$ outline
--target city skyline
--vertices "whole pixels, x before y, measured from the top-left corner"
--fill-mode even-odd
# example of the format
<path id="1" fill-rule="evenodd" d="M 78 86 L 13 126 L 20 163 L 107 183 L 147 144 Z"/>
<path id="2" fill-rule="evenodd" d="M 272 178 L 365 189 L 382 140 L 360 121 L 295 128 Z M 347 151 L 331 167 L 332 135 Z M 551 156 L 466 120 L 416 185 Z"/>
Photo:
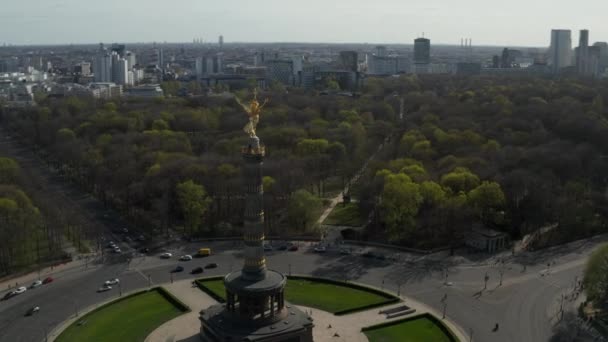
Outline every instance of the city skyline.
<path id="1" fill-rule="evenodd" d="M 550 29 L 569 29 L 575 32 L 587 28 L 591 33 L 590 42 L 608 40 L 608 28 L 603 25 L 602 13 L 608 11 L 608 4 L 596 1 L 582 5 L 576 3 L 556 5 L 548 0 L 540 0 L 533 3 L 517 0 L 489 7 L 479 0 L 469 0 L 464 3 L 455 4 L 446 0 L 431 0 L 421 4 L 407 4 L 394 0 L 386 0 L 372 4 L 357 0 L 351 1 L 337 0 L 330 9 L 321 0 L 311 0 L 306 5 L 294 4 L 287 5 L 277 0 L 263 0 L 253 5 L 241 0 L 234 0 L 208 4 L 193 0 L 184 0 L 173 10 L 162 9 L 149 1 L 137 0 L 126 2 L 111 0 L 101 3 L 83 3 L 76 0 L 51 0 L 33 7 L 26 2 L 5 3 L 0 19 L 0 44 L 31 45 L 81 44 L 99 42 L 188 42 L 195 38 L 202 38 L 207 42 L 217 44 L 219 35 L 223 35 L 225 42 L 259 42 L 410 44 L 421 35 L 432 39 L 435 45 L 459 45 L 461 38 L 473 38 L 473 45 L 549 47 Z"/>

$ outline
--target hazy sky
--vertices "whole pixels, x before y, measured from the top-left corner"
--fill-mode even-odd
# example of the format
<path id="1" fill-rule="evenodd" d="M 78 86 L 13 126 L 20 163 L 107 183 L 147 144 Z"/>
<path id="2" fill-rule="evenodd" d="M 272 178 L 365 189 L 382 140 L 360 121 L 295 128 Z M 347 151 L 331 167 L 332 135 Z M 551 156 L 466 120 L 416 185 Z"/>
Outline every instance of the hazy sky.
<path id="1" fill-rule="evenodd" d="M 459 44 L 461 37 L 471 37 L 474 44 L 509 46 L 549 46 L 550 28 L 566 28 L 575 31 L 585 28 L 590 29 L 590 41 L 608 41 L 608 0 L 516 0 L 498 1 L 476 0 L 276 0 L 18 0 L 0 0 L 0 43 L 25 44 L 95 43 L 100 42 L 148 42 L 155 41 L 186 42 L 198 37 L 214 42 L 221 33 L 227 42 L 332 42 L 409 43 L 423 32 L 434 43 Z M 578 41 L 578 33 L 573 33 L 573 42 Z"/>

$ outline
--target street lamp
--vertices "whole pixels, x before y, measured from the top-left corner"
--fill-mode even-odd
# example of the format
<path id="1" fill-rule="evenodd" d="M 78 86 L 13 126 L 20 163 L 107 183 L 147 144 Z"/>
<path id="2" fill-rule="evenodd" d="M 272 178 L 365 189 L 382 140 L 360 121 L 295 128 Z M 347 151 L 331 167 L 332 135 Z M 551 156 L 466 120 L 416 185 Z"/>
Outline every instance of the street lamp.
<path id="1" fill-rule="evenodd" d="M 489 279 L 489 276 L 487 272 L 486 273 L 484 277 L 484 290 L 487 289 L 487 283 Z"/>
<path id="2" fill-rule="evenodd" d="M 292 275 L 291 268 L 291 264 L 288 264 L 288 273 L 290 277 Z"/>

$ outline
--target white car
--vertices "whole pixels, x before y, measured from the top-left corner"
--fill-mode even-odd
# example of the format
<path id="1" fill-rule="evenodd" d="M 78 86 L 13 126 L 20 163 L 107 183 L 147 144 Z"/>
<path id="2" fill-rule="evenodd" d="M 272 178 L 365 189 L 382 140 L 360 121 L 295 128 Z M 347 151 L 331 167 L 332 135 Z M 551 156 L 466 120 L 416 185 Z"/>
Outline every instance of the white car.
<path id="1" fill-rule="evenodd" d="M 168 253 L 163 253 L 159 256 L 164 259 L 168 259 L 172 257 L 172 253 L 170 253 L 166 252 Z"/>
<path id="2" fill-rule="evenodd" d="M 43 284 L 41 280 L 38 280 L 34 282 L 30 285 L 30 288 L 36 288 L 42 285 Z"/>
<path id="3" fill-rule="evenodd" d="M 112 287 L 108 285 L 105 285 L 101 287 L 96 291 L 99 292 L 103 292 L 108 291 L 112 289 Z"/>
<path id="4" fill-rule="evenodd" d="M 122 252 L 120 248 L 115 248 L 114 251 L 114 253 L 120 254 Z"/>
<path id="5" fill-rule="evenodd" d="M 119 283 L 120 282 L 118 278 L 114 278 L 116 279 L 112 279 L 105 281 L 104 285 L 106 286 L 115 285 Z"/>
<path id="6" fill-rule="evenodd" d="M 274 248 L 270 245 L 266 244 L 263 247 L 265 252 L 266 251 L 272 251 L 273 249 Z"/>
<path id="7" fill-rule="evenodd" d="M 314 248 L 314 251 L 318 253 L 322 253 L 326 252 L 326 247 L 322 246 L 318 246 Z"/>
<path id="8" fill-rule="evenodd" d="M 179 260 L 182 261 L 189 261 L 193 259 L 191 255 L 184 255 L 182 256 L 181 256 Z"/>
<path id="9" fill-rule="evenodd" d="M 17 295 L 24 293 L 27 289 L 26 287 L 20 287 L 14 291 L 14 294 Z"/>

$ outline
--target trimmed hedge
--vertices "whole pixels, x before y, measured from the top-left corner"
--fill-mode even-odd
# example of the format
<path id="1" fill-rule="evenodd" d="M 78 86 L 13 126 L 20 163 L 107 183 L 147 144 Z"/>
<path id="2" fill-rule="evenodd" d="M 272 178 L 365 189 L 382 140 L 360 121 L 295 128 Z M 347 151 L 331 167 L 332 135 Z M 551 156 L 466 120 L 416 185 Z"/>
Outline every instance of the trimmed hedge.
<path id="1" fill-rule="evenodd" d="M 442 321 L 438 319 L 434 316 L 428 313 L 423 314 L 417 315 L 398 320 L 382 323 L 362 328 L 361 331 L 362 332 L 383 328 L 415 320 L 424 318 L 429 320 L 439 327 L 440 330 L 453 342 L 461 342 L 454 334 Z"/>
<path id="2" fill-rule="evenodd" d="M 165 289 L 166 288 L 161 287 L 157 287 L 150 290 L 155 290 L 168 301 L 184 313 L 192 311 L 191 310 L 191 308 L 177 298 Z"/>
<path id="3" fill-rule="evenodd" d="M 204 292 L 215 300 L 220 303 L 225 303 L 225 299 L 209 289 L 204 284 L 205 281 L 212 281 L 219 280 L 224 278 L 224 276 L 215 276 L 213 277 L 204 278 L 196 279 L 194 282 L 200 290 Z"/>
<path id="4" fill-rule="evenodd" d="M 396 303 L 401 302 L 400 298 L 389 293 L 367 286 L 324 278 L 304 276 L 287 276 L 288 279 L 298 280 L 298 279 L 346 287 L 375 294 L 386 299 L 387 300 L 381 302 L 350 309 L 335 312 L 334 315 L 339 316 L 371 309 Z M 195 283 L 201 290 L 220 303 L 224 303 L 225 299 L 215 293 L 204 285 L 204 281 L 211 281 L 223 279 L 223 276 L 217 276 L 213 277 L 203 278 L 195 280 Z"/>

